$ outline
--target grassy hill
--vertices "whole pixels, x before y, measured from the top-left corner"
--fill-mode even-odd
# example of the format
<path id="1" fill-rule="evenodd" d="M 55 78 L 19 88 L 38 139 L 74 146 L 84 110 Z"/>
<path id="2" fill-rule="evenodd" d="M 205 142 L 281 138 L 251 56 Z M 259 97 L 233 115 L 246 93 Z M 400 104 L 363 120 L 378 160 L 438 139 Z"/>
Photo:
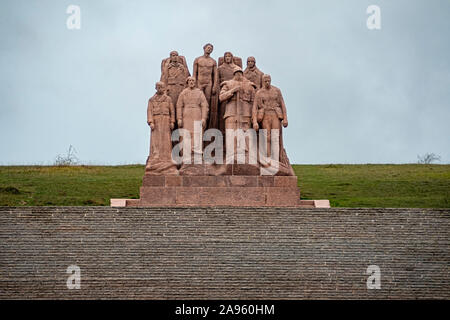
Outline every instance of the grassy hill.
<path id="1" fill-rule="evenodd" d="M 336 165 L 293 165 L 294 169 L 299 179 L 302 199 L 329 199 L 333 207 L 415 207 L 450 208 L 450 165 L 421 165 L 417 164 L 399 165 Z M 108 206 L 110 198 L 138 198 L 144 172 L 144 165 L 128 165 L 126 166 L 78 166 L 62 167 L 40 166 L 0 166 L 0 206 Z"/>

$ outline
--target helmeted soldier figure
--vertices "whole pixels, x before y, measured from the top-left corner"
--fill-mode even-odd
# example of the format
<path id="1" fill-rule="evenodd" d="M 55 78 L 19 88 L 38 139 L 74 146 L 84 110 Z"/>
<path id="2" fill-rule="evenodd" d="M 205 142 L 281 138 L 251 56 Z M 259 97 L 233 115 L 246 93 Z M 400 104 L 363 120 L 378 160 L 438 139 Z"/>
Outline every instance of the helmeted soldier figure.
<path id="1" fill-rule="evenodd" d="M 244 76 L 249 80 L 255 84 L 257 89 L 260 89 L 262 86 L 262 78 L 264 73 L 259 70 L 256 66 L 256 59 L 251 56 L 247 58 L 247 67 L 244 72 Z"/>
<path id="2" fill-rule="evenodd" d="M 166 84 L 167 93 L 171 98 L 174 105 L 177 103 L 178 97 L 181 92 L 186 86 L 186 80 L 189 75 L 187 68 L 183 63 L 184 60 L 179 56 L 177 51 L 171 51 L 169 60 L 163 62 L 161 78 L 161 81 Z"/>

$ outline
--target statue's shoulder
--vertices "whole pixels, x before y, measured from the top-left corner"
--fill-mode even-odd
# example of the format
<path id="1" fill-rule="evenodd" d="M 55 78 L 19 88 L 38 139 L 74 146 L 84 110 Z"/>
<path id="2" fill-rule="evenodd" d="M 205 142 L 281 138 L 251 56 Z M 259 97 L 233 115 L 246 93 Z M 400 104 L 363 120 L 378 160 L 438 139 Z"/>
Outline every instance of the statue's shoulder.
<path id="1" fill-rule="evenodd" d="M 183 95 L 185 95 L 187 91 L 188 89 L 189 91 L 189 88 L 185 88 L 181 91 L 180 96 Z"/>
<path id="2" fill-rule="evenodd" d="M 203 56 L 200 56 L 194 59 L 194 65 L 197 64 L 202 57 Z"/>
<path id="3" fill-rule="evenodd" d="M 149 102 L 154 102 L 155 98 L 156 100 L 157 94 L 155 93 L 150 99 L 149 97 Z"/>
<path id="4" fill-rule="evenodd" d="M 256 88 L 256 85 L 251 81 L 246 78 L 244 78 L 243 81 L 245 85 L 250 86 L 254 88 Z"/>
<path id="5" fill-rule="evenodd" d="M 277 87 L 272 85 L 271 88 L 271 90 L 277 92 L 275 93 L 281 94 L 281 90 Z"/>
<path id="6" fill-rule="evenodd" d="M 235 80 L 233 79 L 225 81 L 223 81 L 220 85 L 221 87 L 225 87 L 226 86 L 228 88 L 232 87 L 233 83 L 234 85 Z"/>
<path id="7" fill-rule="evenodd" d="M 172 98 L 168 95 L 165 93 L 163 95 L 164 101 L 172 103 Z"/>

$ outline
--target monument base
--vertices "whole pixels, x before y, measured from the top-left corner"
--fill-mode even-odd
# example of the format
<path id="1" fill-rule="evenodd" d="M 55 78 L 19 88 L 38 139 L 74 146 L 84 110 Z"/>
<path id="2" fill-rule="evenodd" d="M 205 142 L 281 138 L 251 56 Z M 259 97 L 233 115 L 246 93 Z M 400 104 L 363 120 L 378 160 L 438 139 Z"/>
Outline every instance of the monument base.
<path id="1" fill-rule="evenodd" d="M 300 200 L 300 191 L 297 185 L 297 176 L 289 176 L 225 175 L 218 176 L 208 175 L 187 175 L 183 176 L 175 175 L 160 176 L 146 174 L 143 179 L 143 185 L 140 190 L 140 199 L 111 199 L 111 207 L 184 207 L 189 206 L 202 207 L 221 206 L 244 207 L 295 207 L 326 208 L 330 207 L 328 200 Z"/>

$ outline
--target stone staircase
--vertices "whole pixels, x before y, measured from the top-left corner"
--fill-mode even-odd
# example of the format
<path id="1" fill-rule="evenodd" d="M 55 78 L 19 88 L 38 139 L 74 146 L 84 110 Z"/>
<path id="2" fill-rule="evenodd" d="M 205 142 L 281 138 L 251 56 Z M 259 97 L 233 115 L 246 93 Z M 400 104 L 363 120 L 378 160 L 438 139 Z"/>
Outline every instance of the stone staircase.
<path id="1" fill-rule="evenodd" d="M 121 208 L 99 207 L 0 207 L 0 299 L 7 299 L 54 299 L 98 299 L 102 298 L 141 299 L 382 299 L 390 298 L 399 299 L 450 298 L 450 218 L 448 209 L 349 209 L 341 208 L 319 209 L 263 207 L 259 208 L 195 208 Z M 378 265 L 381 271 L 381 289 L 368 290 L 366 269 L 370 265 Z M 68 290 L 66 283 L 69 276 L 66 271 L 71 264 L 81 268 L 81 289 Z"/>

